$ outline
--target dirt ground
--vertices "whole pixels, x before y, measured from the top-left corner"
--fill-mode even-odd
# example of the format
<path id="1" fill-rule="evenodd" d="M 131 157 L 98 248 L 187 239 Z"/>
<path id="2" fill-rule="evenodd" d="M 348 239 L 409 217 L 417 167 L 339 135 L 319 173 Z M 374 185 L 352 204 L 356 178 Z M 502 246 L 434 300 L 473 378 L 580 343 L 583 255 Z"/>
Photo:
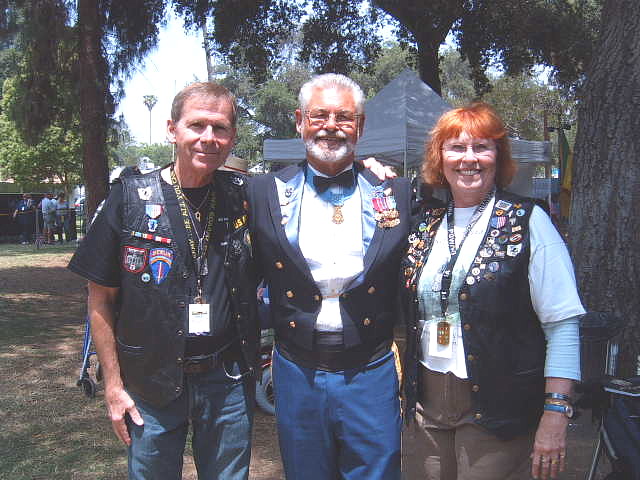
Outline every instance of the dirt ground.
<path id="1" fill-rule="evenodd" d="M 106 415 L 100 388 L 95 399 L 86 398 L 76 385 L 80 367 L 85 309 L 85 282 L 64 268 L 73 250 L 72 246 L 50 247 L 37 251 L 30 247 L 0 245 L 0 425 L 0 478 L 25 479 L 90 479 L 125 478 L 126 466 L 125 453 L 112 434 Z M 275 480 L 283 478 L 274 418 L 258 411 L 256 415 L 250 480 Z M 585 412 L 569 429 L 569 469 L 562 478 L 569 480 L 583 479 L 589 464 L 595 435 L 589 413 Z M 186 453 L 183 480 L 196 480 L 196 475 L 191 456 Z"/>

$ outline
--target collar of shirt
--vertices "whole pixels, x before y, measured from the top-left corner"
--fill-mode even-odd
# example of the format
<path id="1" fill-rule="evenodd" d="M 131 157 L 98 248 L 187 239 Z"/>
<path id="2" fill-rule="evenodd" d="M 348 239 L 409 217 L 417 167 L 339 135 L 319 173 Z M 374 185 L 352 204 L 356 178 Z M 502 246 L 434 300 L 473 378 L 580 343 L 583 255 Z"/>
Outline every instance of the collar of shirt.
<path id="1" fill-rule="evenodd" d="M 354 185 L 348 188 L 338 185 L 334 185 L 322 193 L 319 193 L 314 186 L 313 177 L 318 176 L 328 178 L 333 177 L 319 171 L 307 163 L 307 167 L 305 179 L 305 183 L 321 198 L 325 201 L 335 204 L 336 202 L 341 203 L 352 195 L 355 191 L 357 183 L 357 173 L 355 169 L 353 170 L 354 178 Z M 353 162 L 335 175 L 336 176 L 341 174 L 346 171 L 353 168 Z"/>

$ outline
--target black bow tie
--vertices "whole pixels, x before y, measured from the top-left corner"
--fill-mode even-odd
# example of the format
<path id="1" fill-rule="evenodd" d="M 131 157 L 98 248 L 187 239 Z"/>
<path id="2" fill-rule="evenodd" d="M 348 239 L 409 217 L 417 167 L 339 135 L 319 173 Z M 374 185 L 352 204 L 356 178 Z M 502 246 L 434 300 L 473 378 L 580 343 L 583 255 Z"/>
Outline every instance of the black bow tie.
<path id="1" fill-rule="evenodd" d="M 319 194 L 323 193 L 332 185 L 338 185 L 343 187 L 348 188 L 354 185 L 354 178 L 353 171 L 354 170 L 350 169 L 334 177 L 324 177 L 315 175 L 313 178 L 313 183 L 316 190 Z"/>

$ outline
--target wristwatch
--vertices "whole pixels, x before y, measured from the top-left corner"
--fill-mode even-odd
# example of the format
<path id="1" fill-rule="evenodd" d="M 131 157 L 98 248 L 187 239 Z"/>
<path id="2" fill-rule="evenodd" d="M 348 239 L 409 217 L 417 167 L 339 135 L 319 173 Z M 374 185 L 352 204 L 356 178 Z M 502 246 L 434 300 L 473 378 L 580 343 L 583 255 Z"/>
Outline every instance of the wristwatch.
<path id="1" fill-rule="evenodd" d="M 564 414 L 568 418 L 573 418 L 574 414 L 574 410 L 572 405 L 568 404 L 552 403 L 544 403 L 544 411 L 551 411 Z"/>

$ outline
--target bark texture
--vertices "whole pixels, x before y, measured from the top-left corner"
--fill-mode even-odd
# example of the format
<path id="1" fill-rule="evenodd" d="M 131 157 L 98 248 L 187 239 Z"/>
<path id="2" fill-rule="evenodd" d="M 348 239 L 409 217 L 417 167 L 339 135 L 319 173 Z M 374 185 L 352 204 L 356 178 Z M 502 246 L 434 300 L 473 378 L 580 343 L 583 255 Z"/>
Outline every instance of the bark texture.
<path id="1" fill-rule="evenodd" d="M 108 170 L 105 146 L 106 142 L 106 135 L 107 101 L 109 93 L 107 89 L 108 69 L 102 54 L 102 24 L 99 0 L 78 0 L 79 49 L 80 95 L 80 126 L 83 138 L 83 169 L 87 195 L 86 202 L 88 218 L 91 218 L 98 205 L 106 196 L 108 181 Z"/>
<path id="2" fill-rule="evenodd" d="M 636 0 L 608 0 L 604 7 L 601 39 L 590 68 L 579 113 L 573 172 L 573 185 L 570 230 L 570 242 L 575 263 L 578 283 L 585 306 L 588 310 L 613 312 L 629 320 L 622 339 L 619 375 L 636 375 L 640 341 L 640 218 L 640 2 Z"/>

